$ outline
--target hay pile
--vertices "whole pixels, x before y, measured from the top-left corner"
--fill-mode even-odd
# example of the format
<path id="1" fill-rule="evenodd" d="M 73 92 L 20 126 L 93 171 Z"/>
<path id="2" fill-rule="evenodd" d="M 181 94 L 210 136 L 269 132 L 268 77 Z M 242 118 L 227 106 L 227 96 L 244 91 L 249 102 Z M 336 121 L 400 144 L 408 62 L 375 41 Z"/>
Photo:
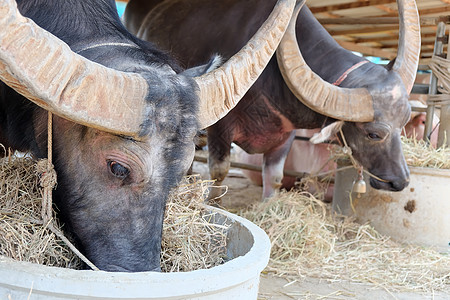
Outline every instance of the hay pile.
<path id="1" fill-rule="evenodd" d="M 11 157 L 0 160 L 0 254 L 14 259 L 20 261 L 25 261 L 52 266 L 70 268 L 81 268 L 81 261 L 48 227 L 44 225 L 41 219 L 42 189 L 39 184 L 39 179 L 35 171 L 36 166 L 36 162 L 28 157 L 17 158 L 15 157 Z M 52 225 L 57 228 L 61 227 L 53 220 Z"/>
<path id="2" fill-rule="evenodd" d="M 77 269 L 81 268 L 82 262 L 70 249 L 67 245 L 41 222 L 41 212 L 42 190 L 39 184 L 39 178 L 35 171 L 36 162 L 28 157 L 11 157 L 0 160 L 0 255 L 4 255 L 19 261 L 26 261 L 51 266 Z M 226 232 L 229 226 L 225 225 L 215 225 L 207 222 L 212 216 L 202 204 L 207 196 L 208 186 L 212 185 L 212 181 L 203 181 L 198 177 L 186 177 L 181 185 L 171 193 L 167 206 L 164 222 L 161 261 L 162 272 L 187 271 L 212 267 L 222 263 L 226 254 Z M 57 222 L 52 221 L 53 228 L 62 228 Z"/>
<path id="3" fill-rule="evenodd" d="M 203 204 L 208 195 L 209 187 L 213 186 L 213 181 L 209 180 L 201 180 L 200 175 L 192 175 L 184 178 L 182 183 L 170 194 L 166 208 L 166 212 L 163 225 L 163 233 L 161 257 L 161 267 L 164 272 L 171 272 L 190 271 L 210 268 L 216 266 L 225 262 L 226 254 L 226 236 L 227 231 L 230 226 L 226 224 L 222 225 L 210 223 L 210 220 L 214 219 L 214 213 L 208 212 L 205 208 Z"/>
<path id="4" fill-rule="evenodd" d="M 436 149 L 422 140 L 418 140 L 414 138 L 407 138 L 403 136 L 401 138 L 402 142 L 402 146 L 406 161 L 409 166 L 418 167 L 425 167 L 441 169 L 450 169 L 450 148 L 443 146 Z"/>
<path id="5" fill-rule="evenodd" d="M 283 192 L 271 198 L 268 202 L 258 204 L 250 209 L 242 210 L 239 214 L 255 223 L 267 232 L 272 244 L 271 257 L 266 271 L 278 276 L 300 281 L 305 278 L 310 277 L 325 279 L 331 281 L 339 281 L 344 280 L 363 283 L 375 284 L 390 290 L 422 292 L 427 292 L 441 290 L 448 290 L 450 286 L 450 257 L 432 250 L 414 246 L 403 246 L 376 232 L 371 226 L 355 223 L 351 218 L 332 215 L 329 204 L 324 203 L 307 192 Z"/>

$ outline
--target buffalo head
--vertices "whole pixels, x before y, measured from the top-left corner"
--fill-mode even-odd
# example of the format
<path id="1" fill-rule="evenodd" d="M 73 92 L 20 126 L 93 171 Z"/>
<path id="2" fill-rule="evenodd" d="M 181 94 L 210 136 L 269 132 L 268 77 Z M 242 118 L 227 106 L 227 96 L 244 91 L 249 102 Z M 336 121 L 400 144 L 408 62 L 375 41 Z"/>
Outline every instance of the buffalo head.
<path id="1" fill-rule="evenodd" d="M 73 52 L 66 44 L 19 13 L 14 0 L 0 0 L 0 80 L 41 107 L 29 122 L 39 149 L 46 148 L 46 110 L 54 112 L 54 140 L 55 166 L 58 173 L 57 204 L 88 258 L 101 269 L 112 271 L 135 271 L 158 270 L 163 214 L 168 193 L 186 171 L 193 158 L 194 152 L 193 138 L 198 129 L 211 125 L 233 108 L 263 70 L 276 48 L 287 26 L 296 0 L 279 0 L 268 20 L 242 50 L 220 67 L 200 77 L 189 77 L 184 74 L 178 74 L 167 64 L 152 61 L 140 66 L 123 66 L 116 70 L 103 66 L 105 60 L 98 59 L 98 64 Z M 134 45 L 130 51 L 138 51 Z M 94 51 L 89 47 L 82 51 Z"/>
<path id="2" fill-rule="evenodd" d="M 278 63 L 286 83 L 297 98 L 310 108 L 337 121 L 326 127 L 315 137 L 310 141 L 318 143 L 331 138 L 342 130 L 343 136 L 338 136 L 342 143 L 344 138 L 352 150 L 353 156 L 370 172 L 379 178 L 371 178 L 371 187 L 396 191 L 400 191 L 409 184 L 409 172 L 401 148 L 400 135 L 402 127 L 408 122 L 410 114 L 410 107 L 408 101 L 408 94 L 412 88 L 417 68 L 420 48 L 420 29 L 416 3 L 412 0 L 398 0 L 400 19 L 400 36 L 398 56 L 392 68 L 388 70 L 372 64 L 366 64 L 365 73 L 371 76 L 353 77 L 349 75 L 341 87 L 329 84 L 313 73 L 304 60 L 299 49 L 295 33 L 295 23 L 299 9 L 294 14 L 291 22 L 277 52 Z"/>

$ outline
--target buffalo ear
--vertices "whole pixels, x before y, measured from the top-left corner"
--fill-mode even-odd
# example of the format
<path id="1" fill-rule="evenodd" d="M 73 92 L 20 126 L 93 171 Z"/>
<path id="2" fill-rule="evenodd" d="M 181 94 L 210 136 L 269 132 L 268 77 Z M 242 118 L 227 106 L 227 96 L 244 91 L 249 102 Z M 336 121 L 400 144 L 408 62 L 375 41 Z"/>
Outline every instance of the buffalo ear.
<path id="1" fill-rule="evenodd" d="M 314 144 L 317 144 L 322 143 L 326 141 L 330 141 L 340 130 L 342 127 L 344 123 L 344 121 L 337 121 L 323 128 L 320 132 L 316 133 L 311 137 L 309 141 Z"/>
<path id="2" fill-rule="evenodd" d="M 207 64 L 202 65 L 195 67 L 184 70 L 186 71 L 181 72 L 181 76 L 182 75 L 189 77 L 198 77 L 211 71 L 212 71 L 222 65 L 223 61 L 222 57 L 221 56 L 216 54 L 210 60 Z"/>

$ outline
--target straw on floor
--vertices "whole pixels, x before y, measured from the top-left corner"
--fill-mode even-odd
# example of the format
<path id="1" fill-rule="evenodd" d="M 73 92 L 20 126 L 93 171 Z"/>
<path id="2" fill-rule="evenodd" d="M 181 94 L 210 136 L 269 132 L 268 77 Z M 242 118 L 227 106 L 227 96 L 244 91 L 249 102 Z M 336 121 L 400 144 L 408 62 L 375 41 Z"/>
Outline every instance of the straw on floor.
<path id="1" fill-rule="evenodd" d="M 368 224 L 361 225 L 355 222 L 351 218 L 333 215 L 330 209 L 330 205 L 323 202 L 306 192 L 291 191 L 278 193 L 267 202 L 258 204 L 248 209 L 243 210 L 238 213 L 264 229 L 268 234 L 272 244 L 271 257 L 266 272 L 300 281 L 304 278 L 311 277 L 334 281 L 346 280 L 356 282 L 375 284 L 390 290 L 405 291 L 427 292 L 441 290 L 448 290 L 450 286 L 450 256 L 432 250 L 416 246 L 401 245 L 380 234 Z"/>

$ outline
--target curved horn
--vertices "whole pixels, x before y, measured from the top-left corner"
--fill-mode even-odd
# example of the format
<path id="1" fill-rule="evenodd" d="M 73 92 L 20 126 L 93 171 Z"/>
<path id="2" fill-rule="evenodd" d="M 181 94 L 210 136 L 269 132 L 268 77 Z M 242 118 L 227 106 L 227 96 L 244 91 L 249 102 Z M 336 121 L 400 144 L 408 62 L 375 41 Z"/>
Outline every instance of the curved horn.
<path id="1" fill-rule="evenodd" d="M 205 128 L 215 123 L 229 112 L 239 101 L 257 79 L 264 69 L 278 46 L 290 20 L 295 4 L 295 0 L 278 0 L 272 12 L 264 23 L 248 43 L 242 49 L 219 68 L 195 79 L 200 88 L 199 93 L 200 102 L 199 109 L 199 121 L 201 128 Z M 305 0 L 301 0 L 298 4 L 300 6 L 304 5 Z"/>
<path id="2" fill-rule="evenodd" d="M 344 121 L 361 122 L 366 122 L 373 121 L 374 115 L 373 102 L 372 98 L 367 89 L 362 88 L 350 89 L 337 87 L 323 80 L 311 70 L 304 60 L 300 51 L 297 41 L 295 29 L 296 20 L 301 8 L 297 6 L 285 35 L 282 40 L 277 51 L 277 59 L 279 67 L 285 81 L 292 93 L 306 105 L 313 110 L 327 116 Z"/>
<path id="3" fill-rule="evenodd" d="M 392 70 L 398 72 L 409 94 L 412 89 L 416 75 L 420 54 L 421 46 L 420 23 L 419 16 L 415 0 L 397 0 L 400 23 L 399 30 L 399 43 L 397 57 Z"/>
<path id="4" fill-rule="evenodd" d="M 110 132 L 127 135 L 139 138 L 140 127 L 144 120 L 144 102 L 148 92 L 148 85 L 144 78 L 136 74 L 121 72 L 105 67 L 90 61 L 76 54 L 63 42 L 28 19 L 21 15 L 14 0 L 0 0 L 0 79 L 6 84 L 41 107 L 54 113 L 78 123 Z"/>

